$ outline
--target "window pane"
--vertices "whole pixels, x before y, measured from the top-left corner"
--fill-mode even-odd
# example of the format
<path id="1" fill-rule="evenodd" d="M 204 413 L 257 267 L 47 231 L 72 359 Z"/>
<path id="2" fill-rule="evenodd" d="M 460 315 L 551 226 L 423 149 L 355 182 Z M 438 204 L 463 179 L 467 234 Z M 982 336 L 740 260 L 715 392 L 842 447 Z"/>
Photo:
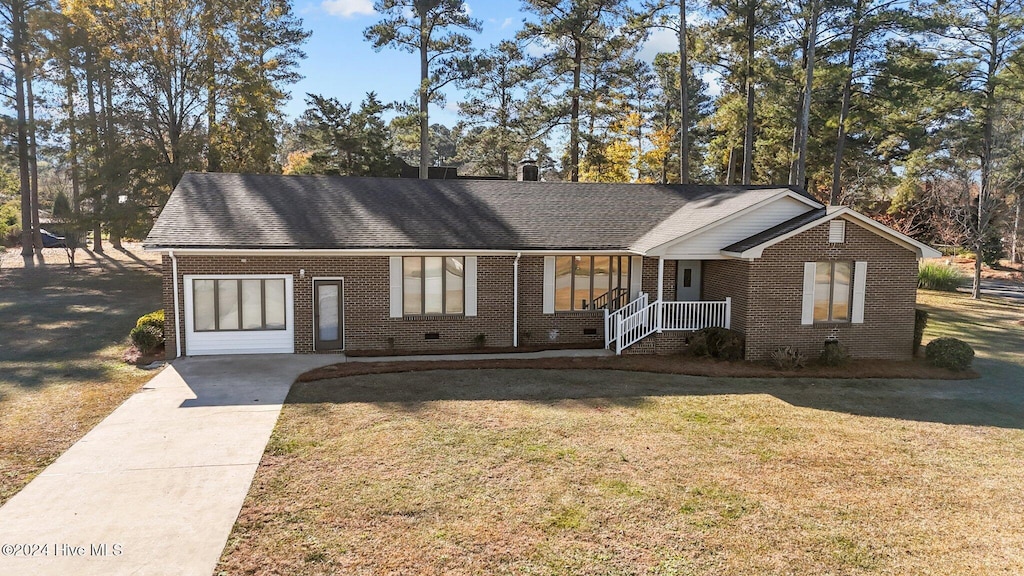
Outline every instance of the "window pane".
<path id="1" fill-rule="evenodd" d="M 575 259 L 574 272 L 573 308 L 576 310 L 585 310 L 590 309 L 591 292 L 590 288 L 591 284 L 591 274 L 592 258 L 588 256 L 577 256 L 573 258 Z"/>
<path id="2" fill-rule="evenodd" d="M 262 314 L 262 280 L 242 280 L 242 329 L 262 329 L 263 325 Z"/>
<path id="3" fill-rule="evenodd" d="M 829 320 L 829 305 L 831 282 L 831 262 L 817 262 L 816 267 L 814 293 L 814 321 L 825 321 Z"/>
<path id="4" fill-rule="evenodd" d="M 850 307 L 851 265 L 849 262 L 836 262 L 835 267 L 833 290 L 832 320 L 848 320 Z"/>
<path id="5" fill-rule="evenodd" d="M 214 280 L 193 280 L 194 329 L 198 331 L 210 331 L 216 329 L 215 305 L 214 300 Z"/>
<path id="6" fill-rule="evenodd" d="M 422 314 L 422 259 L 419 257 L 406 257 L 403 259 L 404 265 L 404 271 L 403 284 L 404 288 L 403 299 L 404 314 Z"/>
<path id="7" fill-rule="evenodd" d="M 693 269 L 689 267 L 685 267 L 683 271 L 683 288 L 692 288 L 692 275 Z"/>
<path id="8" fill-rule="evenodd" d="M 593 295 L 594 299 L 598 299 L 599 297 L 608 293 L 610 285 L 610 257 L 594 257 L 593 284 Z"/>
<path id="9" fill-rule="evenodd" d="M 219 309 L 218 330 L 235 330 L 239 329 L 238 307 L 238 280 L 217 280 L 218 286 L 218 303 Z"/>
<path id="10" fill-rule="evenodd" d="M 464 313 L 464 259 L 460 257 L 447 257 L 445 260 L 445 281 L 446 285 L 445 304 L 445 312 L 451 314 L 460 314 Z"/>
<path id="11" fill-rule="evenodd" d="M 286 320 L 285 279 L 269 279 L 265 281 L 265 299 L 266 321 L 266 329 L 280 329 L 282 330 L 286 328 Z"/>
<path id="12" fill-rule="evenodd" d="M 339 286 L 334 284 L 317 285 L 318 315 L 317 323 L 319 340 L 325 342 L 331 342 L 339 340 Z"/>
<path id="13" fill-rule="evenodd" d="M 571 279 L 572 257 L 568 256 L 560 256 L 556 257 L 555 276 L 555 307 L 556 311 L 568 311 L 572 309 Z"/>
<path id="14" fill-rule="evenodd" d="M 425 279 L 425 287 L 424 314 L 439 314 L 443 311 L 442 306 L 443 292 L 442 278 L 443 270 L 443 258 L 439 257 L 428 257 L 424 259 L 425 263 L 424 271 Z"/>

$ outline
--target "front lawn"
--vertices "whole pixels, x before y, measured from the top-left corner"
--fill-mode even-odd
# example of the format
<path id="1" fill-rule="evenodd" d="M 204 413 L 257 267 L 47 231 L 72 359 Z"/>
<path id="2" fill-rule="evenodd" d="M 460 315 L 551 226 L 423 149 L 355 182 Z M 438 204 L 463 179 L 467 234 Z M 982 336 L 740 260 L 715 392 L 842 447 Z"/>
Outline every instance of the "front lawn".
<path id="1" fill-rule="evenodd" d="M 1024 499 L 1024 393 L 1018 376 L 1024 365 L 1021 307 L 971 303 L 958 294 L 926 294 L 921 299 L 933 313 L 926 339 L 959 331 L 978 348 L 981 378 L 967 381 L 846 380 L 719 378 L 593 370 L 452 370 L 370 375 L 295 384 L 218 568 L 228 574 L 1008 574 L 1024 573 L 1024 534 L 1019 525 Z"/>
<path id="2" fill-rule="evenodd" d="M 120 404 L 154 374 L 122 363 L 121 356 L 127 346 L 126 336 L 138 317 L 161 306 L 159 256 L 145 253 L 137 248 L 123 252 L 109 249 L 104 256 L 78 251 L 80 269 L 72 273 L 67 269 L 62 250 L 45 250 L 47 264 L 25 269 L 19 256 L 8 253 L 0 277 L 0 465 L 0 506 L 44 468 Z"/>

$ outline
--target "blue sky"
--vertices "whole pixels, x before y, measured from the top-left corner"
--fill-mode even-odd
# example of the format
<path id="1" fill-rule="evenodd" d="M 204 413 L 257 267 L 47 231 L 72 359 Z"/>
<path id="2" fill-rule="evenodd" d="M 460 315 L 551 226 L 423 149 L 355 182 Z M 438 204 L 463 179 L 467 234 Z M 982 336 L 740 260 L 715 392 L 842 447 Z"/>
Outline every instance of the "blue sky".
<path id="1" fill-rule="evenodd" d="M 363 36 L 363 30 L 380 19 L 372 10 L 372 0 L 298 0 L 295 5 L 296 12 L 304 21 L 304 27 L 313 33 L 304 47 L 308 57 L 301 63 L 299 71 L 305 78 L 290 88 L 291 100 L 285 107 L 285 114 L 291 118 L 297 117 L 305 108 L 304 100 L 307 92 L 338 98 L 342 102 L 360 102 L 368 91 L 375 91 L 383 102 L 408 100 L 413 96 L 418 80 L 418 59 L 416 55 L 391 49 L 375 52 Z M 517 0 L 470 0 L 468 4 L 472 16 L 482 21 L 483 31 L 479 34 L 470 32 L 475 47 L 479 49 L 513 37 L 526 17 Z M 431 121 L 453 126 L 458 120 L 457 111 L 458 91 L 450 87 L 446 92 L 448 102 L 445 110 L 435 105 L 431 107 Z M 660 50 L 673 50 L 675 34 L 655 34 L 642 54 L 649 60 Z"/>

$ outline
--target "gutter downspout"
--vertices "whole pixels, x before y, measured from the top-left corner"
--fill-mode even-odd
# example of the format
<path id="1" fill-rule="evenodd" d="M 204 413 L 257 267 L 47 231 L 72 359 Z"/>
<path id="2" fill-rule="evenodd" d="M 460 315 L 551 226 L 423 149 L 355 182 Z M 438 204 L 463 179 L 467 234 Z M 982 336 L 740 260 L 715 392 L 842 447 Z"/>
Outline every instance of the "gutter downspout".
<path id="1" fill-rule="evenodd" d="M 181 358 L 181 343 L 180 334 L 179 311 L 178 272 L 177 260 L 173 250 L 169 250 L 168 253 L 172 261 L 173 288 L 174 324 L 176 351 L 176 358 Z"/>
<path id="2" fill-rule="evenodd" d="M 519 263 L 521 256 L 521 252 L 517 252 L 514 262 L 513 299 L 513 347 L 518 349 L 518 289 Z"/>

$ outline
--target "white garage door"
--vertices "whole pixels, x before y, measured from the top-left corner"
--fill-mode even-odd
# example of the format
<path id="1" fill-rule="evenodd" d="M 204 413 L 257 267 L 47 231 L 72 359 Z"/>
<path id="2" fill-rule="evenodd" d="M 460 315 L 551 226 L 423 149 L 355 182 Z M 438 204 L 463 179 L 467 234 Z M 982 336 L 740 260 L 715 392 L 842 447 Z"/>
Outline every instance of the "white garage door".
<path id="1" fill-rule="evenodd" d="M 294 353 L 293 279 L 291 275 L 185 275 L 184 280 L 185 328 L 185 355 Z"/>

